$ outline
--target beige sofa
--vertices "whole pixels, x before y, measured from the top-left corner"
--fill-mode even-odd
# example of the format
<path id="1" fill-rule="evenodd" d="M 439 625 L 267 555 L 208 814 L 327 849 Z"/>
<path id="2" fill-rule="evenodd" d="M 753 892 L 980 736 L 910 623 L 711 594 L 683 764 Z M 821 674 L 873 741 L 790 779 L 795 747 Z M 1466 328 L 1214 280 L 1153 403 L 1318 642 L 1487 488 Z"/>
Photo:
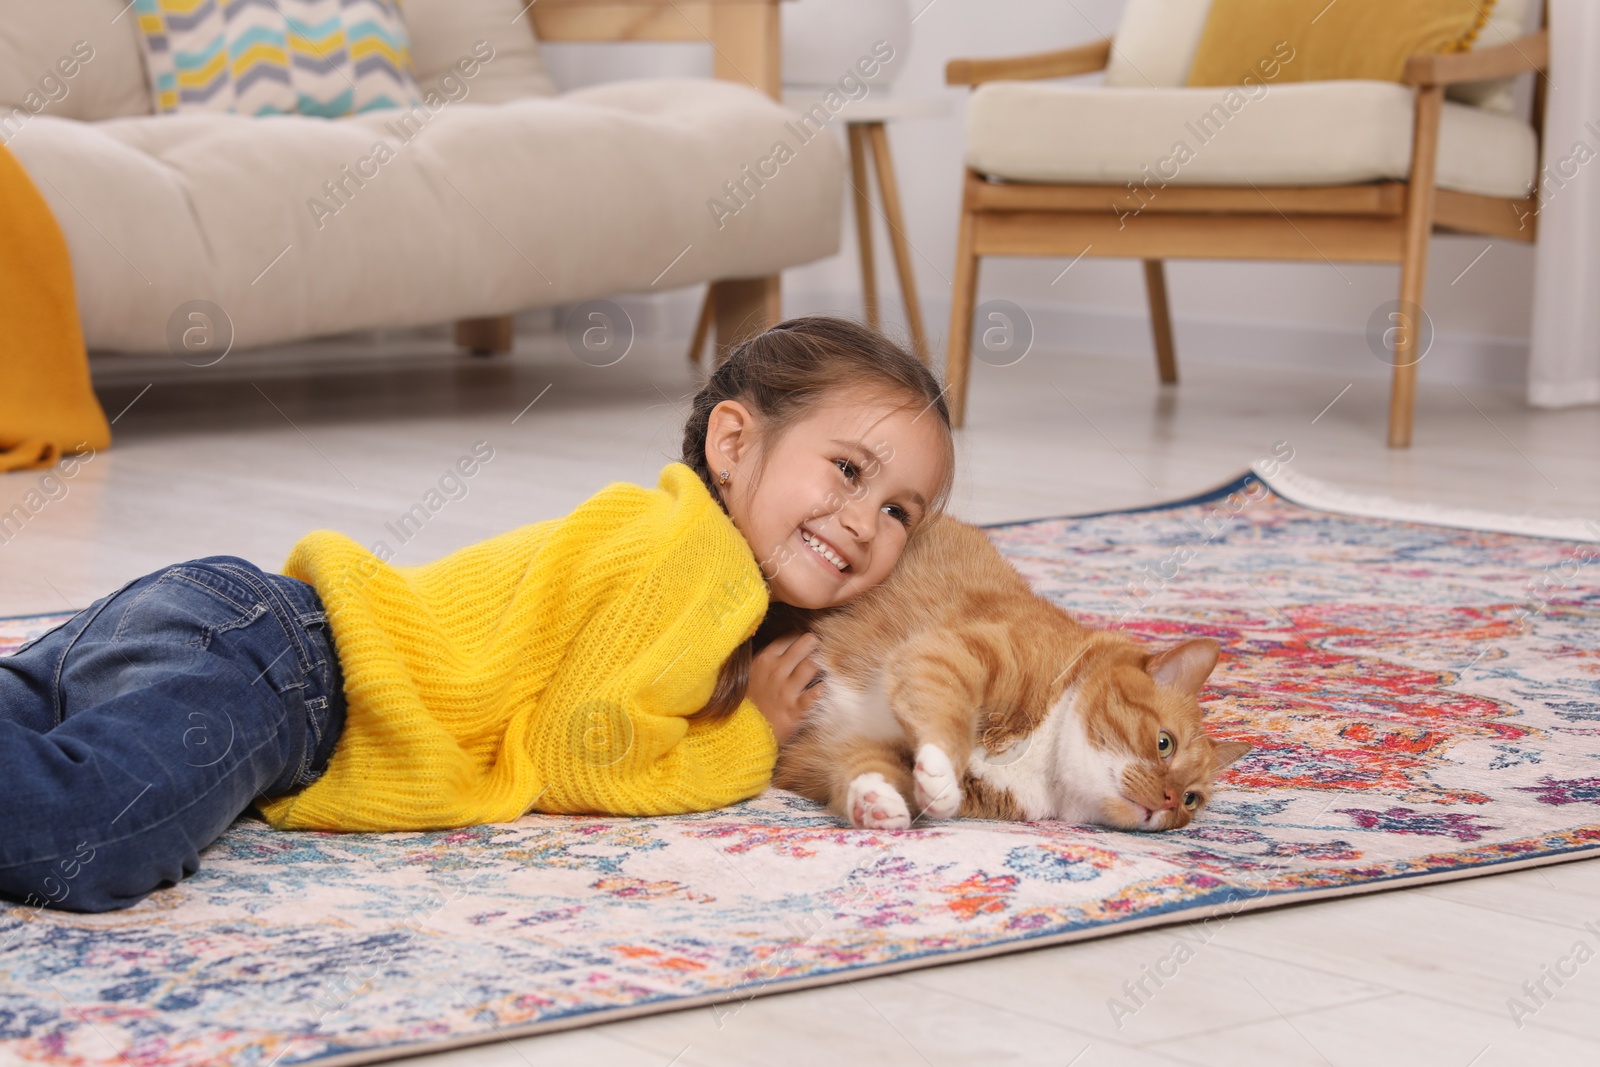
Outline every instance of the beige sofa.
<path id="1" fill-rule="evenodd" d="M 136 28 L 123 0 L 10 0 L 0 7 L 0 137 L 27 170 L 56 214 L 71 250 L 81 317 L 89 348 L 140 352 L 166 351 L 175 310 L 194 300 L 211 301 L 227 312 L 238 348 L 357 330 L 479 319 L 618 293 L 659 290 L 725 279 L 765 279 L 729 285 L 772 303 L 777 272 L 836 252 L 843 185 L 843 157 L 832 137 L 814 138 L 761 187 L 746 184 L 745 205 L 732 217 L 707 208 L 782 138 L 793 115 L 751 86 L 711 79 L 626 80 L 559 95 L 545 72 L 522 0 L 405 0 L 418 83 L 444 103 L 412 113 L 379 111 L 337 120 L 209 114 L 153 116 Z M 555 0 L 547 17 L 566 27 L 583 16 L 569 1 Z"/>

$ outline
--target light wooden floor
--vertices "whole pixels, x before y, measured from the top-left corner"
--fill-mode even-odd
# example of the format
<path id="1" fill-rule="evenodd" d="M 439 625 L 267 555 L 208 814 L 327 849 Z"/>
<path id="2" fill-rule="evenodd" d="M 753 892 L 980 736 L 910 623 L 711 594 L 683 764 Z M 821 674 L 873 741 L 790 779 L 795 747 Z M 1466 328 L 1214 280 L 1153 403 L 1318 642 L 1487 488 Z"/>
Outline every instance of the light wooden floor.
<path id="1" fill-rule="evenodd" d="M 1586 963 L 1533 1018 L 1516 1027 L 1506 1004 L 1581 940 L 1600 953 L 1600 864 L 1588 862 L 1234 917 L 1140 1012 L 1116 1026 L 1106 1002 L 1172 948 L 1187 927 L 1168 928 L 754 1000 L 720 1024 L 707 1007 L 416 1059 L 417 1064 L 810 1065 L 853 1057 L 878 1064 L 1016 1063 L 1082 1067 L 1115 1064 L 1438 1064 L 1447 1067 L 1600 1062 L 1600 961 Z M 495 457 L 399 551 L 399 562 L 420 563 L 515 525 L 565 513 L 612 479 L 652 484 L 661 465 L 679 455 L 682 412 L 697 383 L 678 338 L 638 345 L 620 364 L 600 369 L 575 361 L 558 339 L 521 338 L 515 358 L 484 362 L 456 356 L 440 338 L 395 338 L 237 354 L 203 371 L 160 360 L 96 357 L 95 373 L 117 445 L 81 467 L 13 540 L 0 545 L 0 615 L 74 610 L 159 565 L 213 553 L 237 554 L 276 570 L 296 538 L 314 527 L 336 528 L 369 545 L 414 504 L 480 439 Z M 1395 453 L 1383 447 L 1385 385 L 1341 367 L 1313 376 L 1188 364 L 1180 388 L 1162 391 L 1145 364 L 1040 350 L 1010 368 L 976 364 L 954 513 L 980 523 L 1156 503 L 1223 483 L 1282 439 L 1294 446 L 1296 470 L 1340 485 L 1422 501 L 1600 520 L 1600 409 L 1534 413 L 1514 394 L 1422 382 L 1415 448 Z M 0 476 L 0 511 L 39 485 L 37 472 Z"/>

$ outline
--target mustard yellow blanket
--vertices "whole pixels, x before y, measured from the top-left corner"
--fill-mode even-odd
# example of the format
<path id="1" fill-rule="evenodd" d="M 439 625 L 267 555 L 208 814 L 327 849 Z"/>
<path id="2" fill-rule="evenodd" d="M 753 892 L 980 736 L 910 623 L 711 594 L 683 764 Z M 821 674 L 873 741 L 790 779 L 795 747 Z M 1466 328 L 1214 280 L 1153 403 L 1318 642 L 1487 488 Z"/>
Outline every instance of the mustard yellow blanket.
<path id="1" fill-rule="evenodd" d="M 0 144 L 0 472 L 52 466 L 63 453 L 107 449 L 111 438 L 110 426 L 91 386 L 86 349 L 76 306 L 72 269 L 66 241 L 48 204 L 10 151 Z"/>

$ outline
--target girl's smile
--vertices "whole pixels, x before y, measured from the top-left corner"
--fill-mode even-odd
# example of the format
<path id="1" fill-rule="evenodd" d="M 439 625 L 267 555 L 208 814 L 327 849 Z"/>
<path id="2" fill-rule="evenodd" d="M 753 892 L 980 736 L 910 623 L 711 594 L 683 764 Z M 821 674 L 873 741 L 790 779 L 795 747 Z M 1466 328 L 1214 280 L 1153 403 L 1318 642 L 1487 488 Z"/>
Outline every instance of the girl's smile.
<path id="1" fill-rule="evenodd" d="M 835 573 L 841 573 L 848 568 L 848 559 L 830 543 L 813 533 L 802 528 L 799 532 L 803 542 L 812 550 L 812 554 L 832 568 Z"/>
<path id="2" fill-rule="evenodd" d="M 818 563 L 835 575 L 843 574 L 849 565 L 846 560 L 820 539 L 814 539 L 803 529 L 797 532 L 807 549 L 806 554 L 816 559 Z"/>

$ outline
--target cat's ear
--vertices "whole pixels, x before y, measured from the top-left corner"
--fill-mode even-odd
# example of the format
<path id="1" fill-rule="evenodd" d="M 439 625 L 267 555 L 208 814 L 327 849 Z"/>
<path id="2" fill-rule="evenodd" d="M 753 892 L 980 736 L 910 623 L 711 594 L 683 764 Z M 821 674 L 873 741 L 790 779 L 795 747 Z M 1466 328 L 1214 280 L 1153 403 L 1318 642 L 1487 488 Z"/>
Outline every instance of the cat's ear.
<path id="1" fill-rule="evenodd" d="M 1214 757 L 1218 771 L 1224 769 L 1252 750 L 1251 744 L 1240 741 L 1227 741 L 1214 744 Z"/>
<path id="2" fill-rule="evenodd" d="M 1220 646 L 1216 640 L 1209 638 L 1194 638 L 1152 656 L 1145 669 L 1158 684 L 1178 689 L 1196 695 L 1217 663 Z"/>

